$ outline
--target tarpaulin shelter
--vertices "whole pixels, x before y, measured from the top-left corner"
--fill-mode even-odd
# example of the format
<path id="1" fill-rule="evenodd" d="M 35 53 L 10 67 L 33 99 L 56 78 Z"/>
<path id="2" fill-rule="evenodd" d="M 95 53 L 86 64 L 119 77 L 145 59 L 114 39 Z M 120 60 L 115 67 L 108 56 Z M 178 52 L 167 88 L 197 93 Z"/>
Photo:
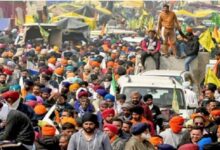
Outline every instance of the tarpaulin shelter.
<path id="1" fill-rule="evenodd" d="M 90 18 L 79 14 L 72 12 L 68 12 L 70 13 L 61 14 L 63 15 L 57 16 L 52 18 L 51 21 L 51 22 L 55 23 L 53 22 L 58 22 L 60 20 L 64 18 L 72 18 L 83 21 L 84 22 L 88 25 L 89 25 L 90 29 L 95 29 L 96 25 L 96 21 L 95 18 Z"/>
<path id="2" fill-rule="evenodd" d="M 87 41 L 87 40 L 89 37 L 89 26 L 86 24 L 73 18 L 65 18 L 61 20 L 56 23 L 55 23 L 58 28 L 62 29 L 62 33 L 63 41 L 68 40 L 82 41 L 81 40 Z"/>
<path id="3" fill-rule="evenodd" d="M 214 12 L 217 12 L 214 10 L 198 10 L 194 12 L 193 13 L 183 9 L 182 9 L 180 10 L 179 10 L 175 12 L 177 15 L 181 15 L 188 16 L 195 18 L 201 18 L 206 17 L 210 15 Z"/>
<path id="4" fill-rule="evenodd" d="M 9 18 L 0 18 L 0 31 L 5 31 L 10 29 L 11 27 L 11 19 Z"/>
<path id="5" fill-rule="evenodd" d="M 40 23 L 25 24 L 24 26 L 26 27 L 24 37 L 26 43 L 27 41 L 27 40 L 39 38 L 43 38 L 42 34 L 40 30 L 40 27 L 44 29 L 45 31 L 49 33 L 49 37 L 48 42 L 50 43 L 48 44 L 61 46 L 62 42 L 66 40 L 76 41 L 80 41 L 82 40 L 87 41 L 87 39 L 89 35 L 89 26 L 86 24 L 80 21 L 73 18 L 64 18 L 56 22 L 50 24 Z"/>

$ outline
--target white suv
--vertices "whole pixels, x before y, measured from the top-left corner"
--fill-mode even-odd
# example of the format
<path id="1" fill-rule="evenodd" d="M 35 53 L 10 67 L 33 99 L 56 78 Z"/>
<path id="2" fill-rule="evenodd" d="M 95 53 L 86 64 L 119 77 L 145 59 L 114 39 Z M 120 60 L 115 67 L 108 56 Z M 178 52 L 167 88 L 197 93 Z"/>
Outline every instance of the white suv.
<path id="1" fill-rule="evenodd" d="M 130 93 L 133 91 L 137 91 L 141 93 L 142 95 L 143 96 L 147 94 L 152 94 L 154 99 L 154 104 L 158 105 L 160 107 L 165 107 L 172 108 L 172 104 L 174 88 L 175 87 L 177 98 L 178 104 L 179 102 L 180 113 L 184 118 L 188 119 L 192 112 L 192 109 L 189 109 L 186 104 L 186 97 L 185 92 L 183 88 L 174 78 L 170 77 L 150 76 L 133 75 L 129 76 L 123 76 L 118 79 L 118 84 L 120 88 L 120 92 L 124 94 L 128 97 L 130 97 Z"/>

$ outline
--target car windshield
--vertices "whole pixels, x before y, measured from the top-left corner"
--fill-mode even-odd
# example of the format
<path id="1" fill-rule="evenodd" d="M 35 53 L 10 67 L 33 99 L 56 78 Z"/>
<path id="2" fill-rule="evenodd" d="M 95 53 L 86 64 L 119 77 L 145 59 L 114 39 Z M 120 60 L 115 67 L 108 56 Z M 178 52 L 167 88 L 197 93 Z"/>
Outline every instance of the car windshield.
<path id="1" fill-rule="evenodd" d="M 122 93 L 126 95 L 128 97 L 131 95 L 129 94 L 133 92 L 131 91 L 138 91 L 142 94 L 141 95 L 149 94 L 153 95 L 154 100 L 154 104 L 160 106 L 165 106 L 170 107 L 172 106 L 172 102 L 174 95 L 174 89 L 172 88 L 162 88 L 144 87 L 124 87 L 123 91 Z M 176 89 L 177 100 L 179 104 L 180 109 L 184 109 L 185 107 L 185 105 L 183 93 L 180 89 Z"/>

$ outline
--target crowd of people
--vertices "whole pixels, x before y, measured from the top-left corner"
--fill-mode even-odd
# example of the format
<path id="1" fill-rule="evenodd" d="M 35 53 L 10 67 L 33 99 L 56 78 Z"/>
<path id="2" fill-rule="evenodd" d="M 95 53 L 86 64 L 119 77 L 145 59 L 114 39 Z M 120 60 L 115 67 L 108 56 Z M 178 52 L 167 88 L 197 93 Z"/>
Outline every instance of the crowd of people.
<path id="1" fill-rule="evenodd" d="M 143 66 L 147 57 L 151 56 L 155 59 L 156 65 L 156 69 L 160 69 L 161 41 L 157 38 L 156 31 L 150 30 L 147 37 L 140 44 L 134 45 L 121 40 L 124 35 L 117 35 L 113 34 L 101 36 L 91 40 L 87 44 L 63 42 L 62 47 L 52 46 L 31 42 L 27 43 L 24 47 L 18 47 L 12 44 L 0 44 L 1 55 L 0 62 L 0 92 L 1 96 L 0 105 L 0 147 L 4 149 L 13 150 L 85 150 L 172 150 L 215 150 L 220 148 L 220 123 L 219 90 L 216 85 L 210 83 L 203 87 L 198 99 L 199 106 L 191 116 L 187 119 L 169 109 L 171 108 L 163 109 L 154 104 L 154 97 L 148 93 L 142 95 L 137 91 L 133 91 L 128 95 L 120 94 L 120 86 L 113 90 L 113 82 L 118 80 L 121 76 L 134 74 L 137 53 L 141 55 L 141 62 Z M 183 44 L 185 42 L 184 58 L 186 56 L 185 69 L 189 70 L 189 63 L 195 58 L 198 53 L 199 47 L 198 40 L 195 36 L 192 28 L 188 28 L 186 36 L 183 36 Z M 169 28 L 163 27 L 170 23 L 162 23 L 169 13 L 173 16 L 175 22 L 175 14 L 168 11 L 169 7 L 164 5 L 165 13 L 160 20 L 160 28 L 168 34 L 163 45 L 167 46 L 168 39 L 172 36 L 174 25 Z M 164 57 L 170 57 L 166 46 L 165 51 L 161 52 Z M 173 50 L 173 55 L 178 57 L 178 48 Z M 171 43 L 172 47 L 176 44 L 173 40 Z"/>

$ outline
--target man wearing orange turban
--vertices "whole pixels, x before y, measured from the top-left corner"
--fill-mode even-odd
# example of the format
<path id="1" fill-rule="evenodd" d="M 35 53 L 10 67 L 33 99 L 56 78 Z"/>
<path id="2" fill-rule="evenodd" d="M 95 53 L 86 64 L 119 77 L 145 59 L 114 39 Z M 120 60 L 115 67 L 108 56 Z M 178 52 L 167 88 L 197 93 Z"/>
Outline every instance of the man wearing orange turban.
<path id="1" fill-rule="evenodd" d="M 156 147 L 161 144 L 163 144 L 163 138 L 159 136 L 154 136 L 150 138 L 149 141 L 150 143 Z"/>
<path id="2" fill-rule="evenodd" d="M 189 133 L 186 131 L 182 131 L 184 120 L 184 118 L 180 116 L 175 116 L 171 118 L 169 122 L 170 128 L 169 128 L 159 134 L 161 135 L 159 136 L 163 137 L 164 141 L 164 144 L 168 144 L 174 147 L 174 148 L 178 148 L 176 147 L 181 143 L 185 135 Z"/>
<path id="3" fill-rule="evenodd" d="M 56 132 L 56 128 L 54 126 L 48 124 L 44 125 L 41 129 L 42 137 L 36 139 L 35 142 L 36 149 L 51 149 L 51 150 L 53 149 L 54 150 L 58 148 L 59 147 L 59 143 L 54 140 L 55 132 Z"/>

